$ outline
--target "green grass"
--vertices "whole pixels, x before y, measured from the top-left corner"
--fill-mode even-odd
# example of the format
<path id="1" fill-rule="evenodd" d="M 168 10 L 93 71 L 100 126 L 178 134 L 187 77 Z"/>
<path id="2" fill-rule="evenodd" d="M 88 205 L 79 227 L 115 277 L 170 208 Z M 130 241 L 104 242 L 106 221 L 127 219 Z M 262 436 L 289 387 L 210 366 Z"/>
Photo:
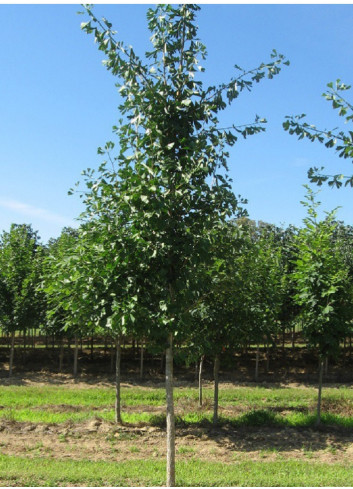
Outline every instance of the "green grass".
<path id="1" fill-rule="evenodd" d="M 284 415 L 279 414 L 269 410 L 252 410 L 245 414 L 234 417 L 229 417 L 219 416 L 219 425 L 248 426 L 311 427 L 315 426 L 316 420 L 316 414 L 307 414 L 299 412 L 294 412 Z M 76 423 L 83 422 L 98 417 L 106 421 L 114 421 L 114 410 L 98 411 L 86 411 L 74 413 L 58 413 L 47 410 L 15 409 L 5 409 L 0 412 L 0 419 L 22 422 L 43 423 L 49 424 L 54 423 L 60 424 L 69 421 Z M 148 412 L 128 413 L 123 412 L 122 417 L 124 423 L 131 424 L 149 424 L 154 426 L 165 427 L 166 422 L 166 418 L 164 414 L 156 415 Z M 184 415 L 176 417 L 176 426 L 197 425 L 211 427 L 212 423 L 212 413 L 194 412 L 190 412 Z M 322 413 L 322 425 L 334 425 L 353 430 L 353 418 L 330 413 Z"/>
<path id="2" fill-rule="evenodd" d="M 61 386 L 0 386 L 0 418 L 22 422 L 45 423 L 82 422 L 97 416 L 107 421 L 114 421 L 114 403 L 115 393 L 114 388 L 92 388 L 78 389 Z M 318 391 L 314 388 L 289 388 L 255 387 L 220 388 L 220 407 L 241 406 L 246 413 L 236 417 L 220 418 L 221 423 L 230 423 L 236 425 L 250 425 L 254 426 L 271 425 L 294 426 L 312 426 L 315 422 L 314 408 Z M 142 389 L 138 387 L 122 388 L 122 400 L 123 420 L 127 423 L 146 423 L 164 426 L 165 416 L 143 411 L 145 405 L 161 406 L 165 405 L 165 392 L 163 388 Z M 210 424 L 212 419 L 212 400 L 213 392 L 211 388 L 204 389 L 205 408 L 200 411 L 197 407 L 197 388 L 176 388 L 175 392 L 176 410 L 183 414 L 176 422 L 187 424 Z M 343 388 L 324 388 L 323 401 L 326 405 L 349 406 L 353 409 L 353 388 L 341 387 Z M 329 408 L 323 411 L 323 424 L 334 424 L 353 429 L 353 417 L 347 417 L 331 412 Z M 138 412 L 124 412 L 125 406 L 139 406 Z M 280 410 L 287 410 L 284 415 Z"/>
<path id="3" fill-rule="evenodd" d="M 94 388 L 76 389 L 63 386 L 28 386 L 0 386 L 0 404 L 5 407 L 21 408 L 45 405 L 67 404 L 73 406 L 83 406 L 95 408 L 114 406 L 115 388 L 104 388 L 100 387 Z M 253 386 L 255 387 L 220 388 L 220 405 L 255 404 L 260 408 L 264 408 L 274 405 L 284 405 L 288 407 L 303 407 L 316 400 L 317 392 L 316 388 L 278 388 Z M 165 402 L 165 388 L 141 389 L 137 387 L 122 388 L 122 400 L 124 404 L 130 406 L 149 405 L 162 406 Z M 338 400 L 348 400 L 353 401 L 353 389 L 345 387 L 339 388 L 325 388 L 323 392 L 325 399 Z M 196 388 L 176 388 L 174 397 L 176 401 L 197 401 L 198 393 Z M 213 399 L 213 388 L 204 388 L 203 395 L 205 401 Z"/>
<path id="4" fill-rule="evenodd" d="M 0 486 L 69 486 L 73 485 L 86 486 L 158 486 L 165 485 L 165 462 L 160 460 L 127 460 L 122 463 L 62 460 L 56 460 L 45 458 L 24 458 L 0 455 Z M 342 465 L 333 465 L 314 463 L 310 461 L 295 461 L 289 460 L 284 463 L 279 461 L 245 461 L 228 464 L 191 459 L 187 461 L 177 462 L 176 473 L 176 482 L 178 486 L 228 486 L 350 486 L 353 479 L 353 468 Z"/>

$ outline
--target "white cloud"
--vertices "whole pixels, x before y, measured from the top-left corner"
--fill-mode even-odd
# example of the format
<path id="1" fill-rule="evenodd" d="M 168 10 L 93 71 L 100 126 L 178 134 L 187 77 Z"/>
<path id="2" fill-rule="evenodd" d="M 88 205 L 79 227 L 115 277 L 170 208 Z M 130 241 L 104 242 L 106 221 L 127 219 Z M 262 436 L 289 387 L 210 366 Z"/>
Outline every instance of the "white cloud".
<path id="1" fill-rule="evenodd" d="M 51 212 L 41 208 L 30 205 L 25 203 L 10 199 L 0 199 L 0 207 L 6 208 L 25 216 L 33 218 L 37 218 L 47 222 L 59 224 L 65 226 L 74 225 L 73 220 L 64 216 L 57 214 Z"/>

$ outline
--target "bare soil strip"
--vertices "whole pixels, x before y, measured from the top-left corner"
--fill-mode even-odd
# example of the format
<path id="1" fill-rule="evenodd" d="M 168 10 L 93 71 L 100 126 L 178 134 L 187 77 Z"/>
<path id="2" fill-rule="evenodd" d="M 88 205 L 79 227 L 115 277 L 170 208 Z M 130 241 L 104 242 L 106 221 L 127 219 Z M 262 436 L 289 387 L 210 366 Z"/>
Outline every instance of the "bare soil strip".
<path id="1" fill-rule="evenodd" d="M 70 458 L 76 460 L 88 459 L 92 460 L 123 461 L 127 459 L 146 459 L 152 457 L 163 458 L 165 453 L 165 432 L 162 428 L 146 426 L 118 426 L 96 418 L 84 423 L 73 423 L 69 422 L 61 424 L 22 423 L 11 421 L 0 421 L 0 449 L 3 454 L 31 457 L 42 456 L 58 459 Z M 178 428 L 176 446 L 179 459 L 194 457 L 204 460 L 232 463 L 236 460 L 273 460 L 286 458 L 307 459 L 328 463 L 353 463 L 353 444 L 352 435 L 341 430 L 323 430 L 265 427 L 258 428 L 250 427 L 233 428 L 226 426 L 216 430 L 198 427 Z"/>

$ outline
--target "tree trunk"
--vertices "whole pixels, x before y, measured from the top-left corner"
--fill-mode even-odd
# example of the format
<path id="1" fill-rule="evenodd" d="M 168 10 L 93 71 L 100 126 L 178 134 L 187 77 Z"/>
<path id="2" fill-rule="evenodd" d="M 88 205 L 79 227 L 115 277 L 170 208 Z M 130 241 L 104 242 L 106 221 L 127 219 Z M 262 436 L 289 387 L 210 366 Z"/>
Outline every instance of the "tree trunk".
<path id="1" fill-rule="evenodd" d="M 269 341 L 267 339 L 266 346 L 266 371 L 267 375 L 269 373 L 270 357 Z"/>
<path id="2" fill-rule="evenodd" d="M 325 357 L 324 366 L 324 376 L 327 377 L 328 373 L 328 356 Z"/>
<path id="3" fill-rule="evenodd" d="M 219 379 L 219 375 L 220 359 L 218 353 L 215 357 L 214 362 L 214 396 L 213 417 L 213 425 L 217 425 L 218 421 L 218 395 Z"/>
<path id="4" fill-rule="evenodd" d="M 114 347 L 112 343 L 110 353 L 110 373 L 113 373 L 114 371 Z"/>
<path id="5" fill-rule="evenodd" d="M 285 326 L 283 326 L 282 331 L 282 350 L 284 356 L 285 353 Z"/>
<path id="6" fill-rule="evenodd" d="M 255 372 L 255 382 L 258 382 L 259 363 L 259 345 L 257 345 L 256 354 Z"/>
<path id="7" fill-rule="evenodd" d="M 319 426 L 321 421 L 321 400 L 322 390 L 323 370 L 324 359 L 320 356 L 319 359 L 319 381 L 318 392 L 317 411 L 317 415 L 316 426 Z"/>
<path id="8" fill-rule="evenodd" d="M 121 422 L 122 424 L 121 413 L 121 404 L 120 393 L 121 371 L 121 339 L 119 335 L 116 341 L 116 386 L 115 409 L 115 422 L 120 424 Z"/>
<path id="9" fill-rule="evenodd" d="M 63 338 L 61 338 L 60 341 L 60 345 L 59 362 L 59 373 L 62 373 L 63 362 L 64 352 L 64 347 Z"/>
<path id="10" fill-rule="evenodd" d="M 9 370 L 9 377 L 11 377 L 12 376 L 13 366 L 14 353 L 15 337 L 15 331 L 12 331 L 11 336 L 11 348 L 10 353 Z"/>
<path id="11" fill-rule="evenodd" d="M 26 335 L 26 331 L 24 328 L 23 333 L 23 365 L 25 364 L 26 354 L 26 346 L 27 346 L 26 342 L 27 338 Z"/>
<path id="12" fill-rule="evenodd" d="M 293 325 L 292 332 L 292 348 L 294 351 L 295 347 L 295 325 Z"/>
<path id="13" fill-rule="evenodd" d="M 167 483 L 167 487 L 175 487 L 175 420 L 174 413 L 173 390 L 173 335 L 171 332 L 168 339 L 170 344 L 166 350 L 166 387 L 167 409 Z"/>
<path id="14" fill-rule="evenodd" d="M 160 362 L 160 372 L 163 373 L 164 369 L 164 361 L 165 355 L 162 351 Z"/>
<path id="15" fill-rule="evenodd" d="M 90 351 L 90 356 L 91 360 L 93 360 L 94 350 L 94 338 L 92 334 L 91 338 Z"/>
<path id="16" fill-rule="evenodd" d="M 140 352 L 140 378 L 142 381 L 144 373 L 143 369 L 144 365 L 144 342 L 142 339 L 141 343 Z"/>
<path id="17" fill-rule="evenodd" d="M 205 356 L 206 355 L 202 355 L 200 359 L 198 376 L 199 390 L 199 406 L 201 407 L 203 404 L 203 400 L 202 381 L 202 376 L 203 364 Z"/>
<path id="18" fill-rule="evenodd" d="M 75 378 L 77 377 L 78 369 L 78 339 L 76 335 L 74 339 L 75 343 L 74 356 L 74 361 L 73 374 Z"/>

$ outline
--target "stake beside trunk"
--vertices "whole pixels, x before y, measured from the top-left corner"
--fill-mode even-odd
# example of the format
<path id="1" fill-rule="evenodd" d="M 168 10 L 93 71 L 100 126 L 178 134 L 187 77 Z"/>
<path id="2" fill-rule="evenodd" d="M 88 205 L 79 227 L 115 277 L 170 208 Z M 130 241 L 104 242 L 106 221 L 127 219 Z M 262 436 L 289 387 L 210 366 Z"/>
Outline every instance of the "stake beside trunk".
<path id="1" fill-rule="evenodd" d="M 11 336 L 11 348 L 10 353 L 9 370 L 9 377 L 11 377 L 12 376 L 13 366 L 14 351 L 15 337 L 15 331 L 12 331 Z"/>
<path id="2" fill-rule="evenodd" d="M 122 423 L 121 414 L 121 404 L 120 393 L 121 371 L 121 339 L 119 335 L 116 341 L 116 386 L 115 409 L 115 419 L 116 423 Z"/>
<path id="3" fill-rule="evenodd" d="M 318 392 L 317 411 L 317 415 L 316 426 L 319 426 L 321 422 L 321 405 L 322 389 L 323 373 L 324 359 L 320 355 L 319 360 L 319 381 Z"/>
<path id="4" fill-rule="evenodd" d="M 140 378 L 142 381 L 144 373 L 144 371 L 143 373 L 144 359 L 144 342 L 142 339 L 141 343 L 140 352 Z"/>
<path id="5" fill-rule="evenodd" d="M 167 424 L 167 487 L 175 487 L 175 421 L 174 412 L 173 389 L 173 335 L 171 332 L 168 339 L 169 345 L 166 351 L 166 387 L 167 409 L 167 416 L 166 420 Z"/>
<path id="6" fill-rule="evenodd" d="M 259 345 L 257 345 L 256 354 L 255 372 L 255 382 L 258 382 L 259 365 Z"/>
<path id="7" fill-rule="evenodd" d="M 219 379 L 219 375 L 220 359 L 218 353 L 215 357 L 214 362 L 214 392 L 213 421 L 213 425 L 217 425 L 218 423 L 218 397 Z"/>
<path id="8" fill-rule="evenodd" d="M 78 339 L 76 335 L 74 339 L 75 344 L 74 355 L 74 361 L 73 374 L 75 378 L 77 377 L 78 369 Z"/>
<path id="9" fill-rule="evenodd" d="M 203 399 L 202 384 L 202 376 L 203 364 L 205 356 L 206 355 L 202 355 L 200 359 L 199 370 L 198 374 L 199 388 L 199 406 L 201 407 L 203 403 Z"/>

